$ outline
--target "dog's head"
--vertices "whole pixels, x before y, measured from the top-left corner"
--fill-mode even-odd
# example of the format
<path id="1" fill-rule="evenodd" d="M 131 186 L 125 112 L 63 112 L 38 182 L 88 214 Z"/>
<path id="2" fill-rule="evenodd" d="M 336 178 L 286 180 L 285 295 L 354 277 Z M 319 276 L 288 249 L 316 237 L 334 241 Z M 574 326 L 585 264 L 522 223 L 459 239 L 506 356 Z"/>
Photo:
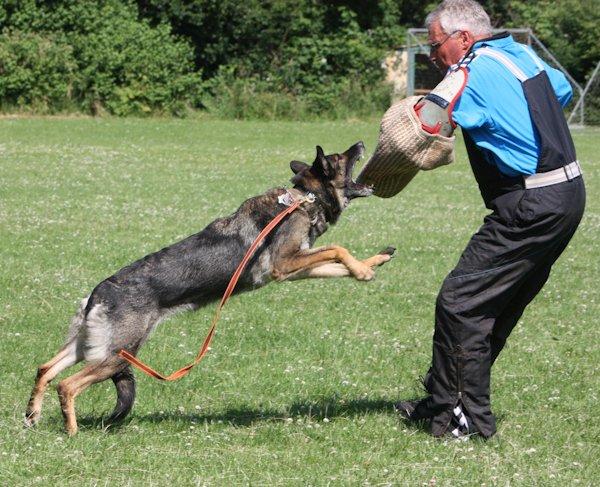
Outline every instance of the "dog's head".
<path id="1" fill-rule="evenodd" d="M 368 196 L 373 193 L 373 189 L 369 186 L 357 183 L 352 180 L 352 172 L 356 163 L 363 155 L 365 149 L 363 142 L 358 142 L 341 154 L 335 154 L 325 155 L 323 149 L 317 145 L 315 162 L 311 166 L 305 163 L 297 161 L 291 161 L 290 166 L 295 175 L 291 180 L 295 187 L 314 193 L 316 197 L 321 199 L 327 210 L 331 211 L 332 223 L 336 220 L 338 215 L 349 203 L 353 198 Z"/>

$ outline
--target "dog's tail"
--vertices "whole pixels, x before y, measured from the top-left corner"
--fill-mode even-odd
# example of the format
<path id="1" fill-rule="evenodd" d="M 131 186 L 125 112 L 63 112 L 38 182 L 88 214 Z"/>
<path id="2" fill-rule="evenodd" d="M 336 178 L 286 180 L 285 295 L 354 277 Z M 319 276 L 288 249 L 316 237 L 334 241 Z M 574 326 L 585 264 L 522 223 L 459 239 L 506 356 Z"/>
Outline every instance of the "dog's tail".
<path id="1" fill-rule="evenodd" d="M 112 379 L 115 385 L 117 392 L 117 403 L 111 415 L 107 420 L 108 423 L 112 423 L 121 421 L 128 415 L 132 408 L 135 400 L 136 387 L 135 386 L 135 377 L 129 364 L 127 367 L 113 376 Z"/>

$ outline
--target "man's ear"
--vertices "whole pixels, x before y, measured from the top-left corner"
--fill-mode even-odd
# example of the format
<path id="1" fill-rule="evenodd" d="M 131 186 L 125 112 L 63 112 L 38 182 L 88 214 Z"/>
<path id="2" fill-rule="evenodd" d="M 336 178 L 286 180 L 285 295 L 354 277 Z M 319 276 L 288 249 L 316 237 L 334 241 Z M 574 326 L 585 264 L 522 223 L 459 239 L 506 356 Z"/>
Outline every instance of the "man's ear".
<path id="1" fill-rule="evenodd" d="M 307 164 L 303 162 L 297 161 L 291 161 L 290 163 L 290 167 L 294 174 L 297 174 L 302 171 L 310 168 L 311 167 Z"/>
<path id="2" fill-rule="evenodd" d="M 316 146 L 316 151 L 317 151 L 315 160 L 313 164 L 313 167 L 326 176 L 329 176 L 330 168 L 323 150 L 320 146 Z"/>
<path id="3" fill-rule="evenodd" d="M 465 51 L 471 48 L 471 47 L 475 41 L 474 36 L 468 31 L 461 31 L 459 34 L 460 45 Z"/>

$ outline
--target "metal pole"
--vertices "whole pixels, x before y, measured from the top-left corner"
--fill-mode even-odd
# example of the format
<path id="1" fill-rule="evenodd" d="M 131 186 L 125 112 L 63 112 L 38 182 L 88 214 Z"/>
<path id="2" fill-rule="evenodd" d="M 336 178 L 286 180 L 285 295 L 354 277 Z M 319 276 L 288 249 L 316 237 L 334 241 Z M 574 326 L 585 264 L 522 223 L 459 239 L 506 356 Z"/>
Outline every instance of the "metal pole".
<path id="1" fill-rule="evenodd" d="M 590 89 L 594 80 L 598 74 L 600 67 L 600 60 L 596 66 L 581 95 L 569 117 L 567 121 L 570 124 L 575 114 L 578 109 L 580 110 L 580 124 L 584 126 L 585 120 L 584 114 L 585 112 L 585 97 Z"/>
<path id="2" fill-rule="evenodd" d="M 407 47 L 407 62 L 408 66 L 407 73 L 408 78 L 407 83 L 407 90 L 406 95 L 411 97 L 414 93 L 414 56 L 412 46 L 410 28 L 406 33 L 407 39 L 406 43 Z"/>
<path id="3" fill-rule="evenodd" d="M 544 52 L 563 72 L 569 80 L 578 90 L 581 95 L 583 90 L 580 85 L 576 82 L 568 72 L 558 61 L 553 55 L 537 37 L 531 32 L 531 37 L 536 43 Z"/>

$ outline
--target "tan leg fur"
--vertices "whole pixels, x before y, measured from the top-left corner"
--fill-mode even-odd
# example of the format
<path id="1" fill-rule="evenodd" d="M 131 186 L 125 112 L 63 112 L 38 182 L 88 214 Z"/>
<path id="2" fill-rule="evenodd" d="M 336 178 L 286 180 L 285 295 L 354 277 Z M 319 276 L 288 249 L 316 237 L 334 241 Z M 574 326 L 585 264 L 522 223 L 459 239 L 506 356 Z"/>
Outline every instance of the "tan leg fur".
<path id="1" fill-rule="evenodd" d="M 61 372 L 67 368 L 82 360 L 77 355 L 76 346 L 76 342 L 72 342 L 66 346 L 54 357 L 49 361 L 39 367 L 36 379 L 26 411 L 25 425 L 29 427 L 34 425 L 40 420 L 42 404 L 45 392 L 49 383 Z"/>
<path id="2" fill-rule="evenodd" d="M 96 364 L 92 364 L 85 367 L 77 373 L 65 379 L 59 383 L 57 389 L 65 422 L 65 427 L 69 436 L 73 436 L 78 430 L 75 411 L 75 398 L 88 387 L 94 384 L 105 380 L 111 377 L 123 368 L 123 361 L 119 360 L 109 359 L 110 360 Z"/>
<path id="3" fill-rule="evenodd" d="M 296 280 L 306 278 L 320 278 L 353 276 L 359 280 L 371 280 L 374 276 L 373 267 L 381 265 L 391 259 L 391 254 L 377 254 L 367 259 L 360 261 L 353 257 L 346 248 L 335 246 L 318 248 L 304 251 L 290 259 L 286 259 L 283 263 L 278 263 L 274 271 L 274 275 L 277 280 Z"/>

